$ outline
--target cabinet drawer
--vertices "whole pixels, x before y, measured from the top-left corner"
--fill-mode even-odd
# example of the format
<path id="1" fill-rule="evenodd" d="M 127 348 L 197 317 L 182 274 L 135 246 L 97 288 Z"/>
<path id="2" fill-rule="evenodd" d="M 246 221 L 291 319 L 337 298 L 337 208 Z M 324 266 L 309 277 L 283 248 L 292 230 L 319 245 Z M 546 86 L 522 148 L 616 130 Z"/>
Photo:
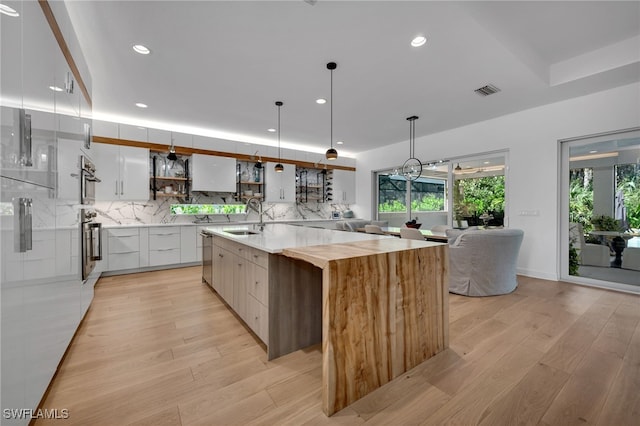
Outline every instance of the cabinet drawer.
<path id="1" fill-rule="evenodd" d="M 269 253 L 258 249 L 252 248 L 248 248 L 248 260 L 263 268 L 268 268 Z"/>
<path id="2" fill-rule="evenodd" d="M 112 271 L 139 268 L 139 255 L 136 251 L 136 253 L 110 253 L 108 257 L 109 270 Z"/>
<path id="3" fill-rule="evenodd" d="M 247 284 L 248 288 L 247 289 L 248 293 L 257 299 L 261 303 L 266 306 L 268 306 L 268 297 L 269 293 L 268 280 L 268 270 L 256 264 L 252 264 L 252 272 Z"/>
<path id="4" fill-rule="evenodd" d="M 248 325 L 265 344 L 268 344 L 268 309 L 256 299 L 252 296 L 248 294 L 247 301 L 247 316 L 246 320 Z"/>
<path id="5" fill-rule="evenodd" d="M 163 236 L 180 234 L 180 227 L 178 226 L 167 226 L 163 227 L 150 227 L 148 230 L 150 236 L 153 235 L 163 235 Z"/>
<path id="6" fill-rule="evenodd" d="M 180 249 L 180 234 L 153 234 L 149 233 L 149 246 L 151 250 Z"/>
<path id="7" fill-rule="evenodd" d="M 250 254 L 251 248 L 243 244 L 237 243 L 233 241 L 229 240 L 225 238 L 214 238 L 214 244 L 218 245 L 222 248 L 242 257 L 242 258 L 250 260 L 251 255 Z"/>
<path id="8" fill-rule="evenodd" d="M 140 248 L 139 243 L 139 237 L 136 232 L 136 235 L 129 235 L 113 237 L 109 238 L 108 246 L 108 250 L 109 254 L 123 254 L 135 252 L 138 253 Z"/>
<path id="9" fill-rule="evenodd" d="M 119 237 L 134 236 L 138 236 L 138 228 L 136 227 L 132 227 L 130 228 L 116 228 L 108 229 L 109 236 Z"/>
<path id="10" fill-rule="evenodd" d="M 167 265 L 176 264 L 180 263 L 180 248 L 175 248 L 171 249 L 149 250 L 149 266 Z"/>

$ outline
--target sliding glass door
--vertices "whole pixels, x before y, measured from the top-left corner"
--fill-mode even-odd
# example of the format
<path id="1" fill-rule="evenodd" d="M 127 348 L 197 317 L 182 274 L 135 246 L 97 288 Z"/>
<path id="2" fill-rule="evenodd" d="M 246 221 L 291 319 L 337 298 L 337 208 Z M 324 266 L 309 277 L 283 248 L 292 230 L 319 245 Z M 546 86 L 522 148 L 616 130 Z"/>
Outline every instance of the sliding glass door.
<path id="1" fill-rule="evenodd" d="M 584 138 L 561 141 L 562 175 L 562 193 L 560 233 L 560 275 L 563 280 L 636 292 L 640 292 L 640 129 L 632 129 L 624 131 Z"/>

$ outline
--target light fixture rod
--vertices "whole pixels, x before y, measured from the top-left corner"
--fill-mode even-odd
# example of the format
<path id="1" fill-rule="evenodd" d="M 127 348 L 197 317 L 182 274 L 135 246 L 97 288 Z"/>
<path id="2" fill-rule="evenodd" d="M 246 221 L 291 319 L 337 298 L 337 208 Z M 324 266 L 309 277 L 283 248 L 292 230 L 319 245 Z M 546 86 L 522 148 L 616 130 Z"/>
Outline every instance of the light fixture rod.
<path id="1" fill-rule="evenodd" d="M 411 158 L 415 158 L 415 121 L 420 117 L 416 116 L 410 116 L 412 117 L 407 117 L 407 120 L 410 121 L 410 152 L 409 157 Z"/>

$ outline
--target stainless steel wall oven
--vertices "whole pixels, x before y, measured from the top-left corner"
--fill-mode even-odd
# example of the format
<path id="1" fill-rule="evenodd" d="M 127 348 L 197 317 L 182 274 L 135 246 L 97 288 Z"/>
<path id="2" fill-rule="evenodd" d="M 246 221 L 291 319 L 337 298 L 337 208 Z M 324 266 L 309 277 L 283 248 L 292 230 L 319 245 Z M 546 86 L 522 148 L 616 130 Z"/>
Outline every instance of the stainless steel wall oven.
<path id="1" fill-rule="evenodd" d="M 92 205 L 95 201 L 95 184 L 101 181 L 95 175 L 96 169 L 94 164 L 85 156 L 80 156 L 80 174 L 81 204 L 86 205 Z"/>
<path id="2" fill-rule="evenodd" d="M 80 210 L 81 226 L 82 272 L 82 279 L 86 280 L 94 269 L 96 261 L 102 260 L 102 223 L 95 222 L 96 212 L 92 210 L 84 209 Z"/>

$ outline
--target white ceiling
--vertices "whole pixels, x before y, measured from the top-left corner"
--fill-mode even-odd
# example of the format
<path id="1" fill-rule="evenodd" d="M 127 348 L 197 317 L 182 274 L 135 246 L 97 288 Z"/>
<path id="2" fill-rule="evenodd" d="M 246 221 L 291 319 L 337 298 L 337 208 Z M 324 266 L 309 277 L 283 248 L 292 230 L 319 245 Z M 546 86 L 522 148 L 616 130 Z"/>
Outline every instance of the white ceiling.
<path id="1" fill-rule="evenodd" d="M 317 105 L 315 99 L 329 96 L 330 73 L 325 63 L 335 61 L 339 65 L 334 72 L 334 141 L 344 140 L 338 151 L 351 154 L 409 139 L 408 115 L 419 115 L 415 130 L 418 137 L 548 103 L 640 81 L 640 1 L 533 2 L 339 1 L 319 0 L 314 6 L 299 0 L 289 1 L 67 1 L 67 7 L 92 74 L 94 118 L 104 119 L 272 145 L 278 140 L 265 129 L 276 126 L 276 100 L 283 100 L 281 127 L 283 148 L 297 144 L 322 153 L 330 143 L 329 104 Z M 473 91 L 489 82 L 503 91 L 483 99 Z M 427 45 L 415 49 L 408 43 L 417 34 L 428 35 Z M 134 53 L 130 46 L 141 42 L 153 51 L 147 57 Z M 150 105 L 144 110 L 133 106 L 138 101 Z"/>

